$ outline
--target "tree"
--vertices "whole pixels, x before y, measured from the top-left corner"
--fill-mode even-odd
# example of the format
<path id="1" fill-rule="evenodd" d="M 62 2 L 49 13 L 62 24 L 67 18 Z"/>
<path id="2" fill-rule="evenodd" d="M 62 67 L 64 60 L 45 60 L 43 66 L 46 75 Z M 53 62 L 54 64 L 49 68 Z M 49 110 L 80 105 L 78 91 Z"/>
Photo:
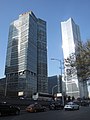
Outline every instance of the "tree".
<path id="1" fill-rule="evenodd" d="M 85 80 L 85 81 L 90 78 L 90 41 L 89 40 L 85 43 L 81 43 L 79 47 L 80 47 L 79 50 L 79 54 L 76 55 L 76 67 L 78 72 L 77 73 L 79 78 L 81 78 L 81 80 Z"/>
<path id="2" fill-rule="evenodd" d="M 89 39 L 86 43 L 82 43 L 82 42 L 79 43 L 76 51 L 78 51 L 76 53 L 72 53 L 69 57 L 68 59 L 67 57 L 67 63 L 69 63 L 70 69 L 71 71 L 70 72 L 71 74 L 75 72 L 75 69 L 74 68 L 78 69 L 77 70 L 77 74 L 79 78 L 79 80 L 83 81 L 81 80 L 85 81 L 89 79 L 90 77 L 90 41 Z"/>
<path id="3" fill-rule="evenodd" d="M 77 77 L 76 64 L 76 60 L 75 53 L 72 53 L 72 55 L 71 53 L 67 59 L 65 59 L 66 73 L 68 80 L 71 79 L 69 80 L 73 79 L 76 79 Z"/>

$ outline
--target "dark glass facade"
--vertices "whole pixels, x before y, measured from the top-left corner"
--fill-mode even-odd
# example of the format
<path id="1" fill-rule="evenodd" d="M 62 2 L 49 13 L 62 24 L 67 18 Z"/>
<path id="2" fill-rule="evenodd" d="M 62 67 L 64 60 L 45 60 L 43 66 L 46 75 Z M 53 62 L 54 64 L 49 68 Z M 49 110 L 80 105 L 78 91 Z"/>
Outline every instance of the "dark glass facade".
<path id="1" fill-rule="evenodd" d="M 0 98 L 4 97 L 5 95 L 5 84 L 6 78 L 1 78 L 0 81 Z"/>
<path id="2" fill-rule="evenodd" d="M 46 39 L 47 41 L 46 34 L 46 22 L 40 19 L 38 19 L 38 30 L 37 34 L 38 32 L 37 37 L 38 35 L 37 39 L 38 37 L 37 42 L 37 49 L 38 47 L 37 51 L 38 55 L 37 68 L 37 74 L 38 74 L 37 78 L 38 82 L 38 86 L 37 91 L 40 92 L 46 92 L 47 94 L 48 90 L 47 77 L 47 43 Z"/>
<path id="3" fill-rule="evenodd" d="M 56 76 L 52 76 L 48 77 L 48 93 L 51 94 L 52 94 L 53 91 L 53 94 L 60 93 L 62 93 L 62 80 L 60 74 L 59 76 L 55 75 Z"/>
<path id="4" fill-rule="evenodd" d="M 47 88 L 47 74 L 44 73 L 47 73 L 47 50 L 44 51 L 44 48 L 42 48 L 42 56 L 44 56 L 45 57 L 40 57 L 39 54 L 41 52 L 39 52 L 41 48 L 40 48 L 39 44 L 42 44 L 44 41 L 44 44 L 47 45 L 45 42 L 46 42 L 46 22 L 44 22 L 45 24 L 45 29 L 43 30 L 45 33 L 44 37 L 42 37 L 42 34 L 39 34 L 39 27 L 43 26 L 42 22 L 40 25 L 38 23 L 39 19 L 37 19 L 33 13 L 34 12 L 27 12 L 29 13 L 22 14 L 18 17 L 20 18 L 12 23 L 11 23 L 9 31 L 8 43 L 6 61 L 5 72 L 7 84 L 7 96 L 20 96 L 31 97 L 33 93 L 37 92 L 37 88 L 38 89 L 43 92 L 41 88 L 41 86 L 38 86 L 41 78 L 38 78 L 39 70 L 40 72 L 43 66 L 44 68 L 42 75 L 44 78 L 42 79 L 42 83 L 45 89 L 44 90 L 48 89 Z M 46 64 L 42 66 L 40 66 L 39 63 L 42 64 Z M 42 61 L 44 62 L 41 62 Z M 43 75 L 44 74 L 46 75 Z"/>

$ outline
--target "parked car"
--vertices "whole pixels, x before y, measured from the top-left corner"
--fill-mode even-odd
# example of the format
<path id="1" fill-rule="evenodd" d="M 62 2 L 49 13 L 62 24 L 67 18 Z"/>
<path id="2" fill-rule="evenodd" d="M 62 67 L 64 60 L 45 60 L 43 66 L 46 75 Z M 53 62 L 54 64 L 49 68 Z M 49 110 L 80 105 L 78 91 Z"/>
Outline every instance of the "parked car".
<path id="1" fill-rule="evenodd" d="M 50 111 L 51 110 L 55 110 L 62 109 L 65 107 L 61 104 L 63 103 L 57 102 L 52 102 L 49 106 Z"/>
<path id="2" fill-rule="evenodd" d="M 27 112 L 39 112 L 46 111 L 46 107 L 41 105 L 42 104 L 36 103 L 29 105 L 26 109 Z"/>
<path id="3" fill-rule="evenodd" d="M 76 99 L 73 101 L 76 105 L 77 103 L 80 107 L 81 105 L 81 101 L 80 101 Z"/>
<path id="4" fill-rule="evenodd" d="M 81 106 L 89 106 L 89 101 L 83 100 L 77 101 L 79 100 L 74 100 L 73 102 Z"/>
<path id="5" fill-rule="evenodd" d="M 5 115 L 15 114 L 18 115 L 20 114 L 20 108 L 16 106 L 11 105 L 4 102 L 2 103 L 0 103 L 0 116 Z"/>
<path id="6" fill-rule="evenodd" d="M 82 100 L 81 102 L 81 106 L 89 106 L 89 102 L 87 101 Z"/>
<path id="7" fill-rule="evenodd" d="M 79 105 L 73 102 L 68 102 L 64 107 L 65 110 L 79 110 Z"/>

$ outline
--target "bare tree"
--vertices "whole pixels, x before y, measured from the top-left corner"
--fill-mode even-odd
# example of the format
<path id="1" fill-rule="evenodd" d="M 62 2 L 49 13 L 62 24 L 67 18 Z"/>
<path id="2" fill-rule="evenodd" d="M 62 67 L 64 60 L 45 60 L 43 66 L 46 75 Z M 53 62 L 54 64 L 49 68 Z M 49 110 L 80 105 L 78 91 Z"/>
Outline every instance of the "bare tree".
<path id="1" fill-rule="evenodd" d="M 85 80 L 85 81 L 90 78 L 90 41 L 89 40 L 85 43 L 81 43 L 79 47 L 79 54 L 76 55 L 76 63 L 75 64 L 78 72 L 77 73 L 79 78 L 81 78 L 81 80 Z"/>
<path id="2" fill-rule="evenodd" d="M 72 53 L 69 57 L 70 58 L 66 58 L 68 59 L 66 60 L 68 64 L 66 64 L 70 66 L 70 73 L 71 75 L 75 73 L 76 69 L 75 71 L 75 67 L 77 70 L 77 74 L 79 78 L 79 80 L 84 81 L 88 80 L 90 77 L 90 40 L 86 40 L 88 41 L 85 43 L 80 42 L 78 45 L 78 48 L 76 53 Z"/>

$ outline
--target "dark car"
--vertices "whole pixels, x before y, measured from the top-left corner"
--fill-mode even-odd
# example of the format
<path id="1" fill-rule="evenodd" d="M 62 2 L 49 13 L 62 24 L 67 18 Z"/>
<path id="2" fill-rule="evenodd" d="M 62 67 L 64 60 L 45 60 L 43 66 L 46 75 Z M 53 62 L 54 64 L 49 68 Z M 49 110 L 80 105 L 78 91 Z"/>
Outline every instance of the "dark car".
<path id="1" fill-rule="evenodd" d="M 49 105 L 49 109 L 52 110 L 56 110 L 63 109 L 65 107 L 61 104 L 63 103 L 57 102 L 53 102 Z"/>
<path id="2" fill-rule="evenodd" d="M 0 103 L 0 116 L 5 115 L 15 114 L 18 115 L 20 114 L 20 108 L 16 106 L 11 105 L 6 103 Z"/>
<path id="3" fill-rule="evenodd" d="M 89 106 L 89 102 L 82 100 L 81 102 L 81 106 Z"/>
<path id="4" fill-rule="evenodd" d="M 46 111 L 46 107 L 41 105 L 42 104 L 36 103 L 29 105 L 26 109 L 27 112 L 39 112 Z"/>

